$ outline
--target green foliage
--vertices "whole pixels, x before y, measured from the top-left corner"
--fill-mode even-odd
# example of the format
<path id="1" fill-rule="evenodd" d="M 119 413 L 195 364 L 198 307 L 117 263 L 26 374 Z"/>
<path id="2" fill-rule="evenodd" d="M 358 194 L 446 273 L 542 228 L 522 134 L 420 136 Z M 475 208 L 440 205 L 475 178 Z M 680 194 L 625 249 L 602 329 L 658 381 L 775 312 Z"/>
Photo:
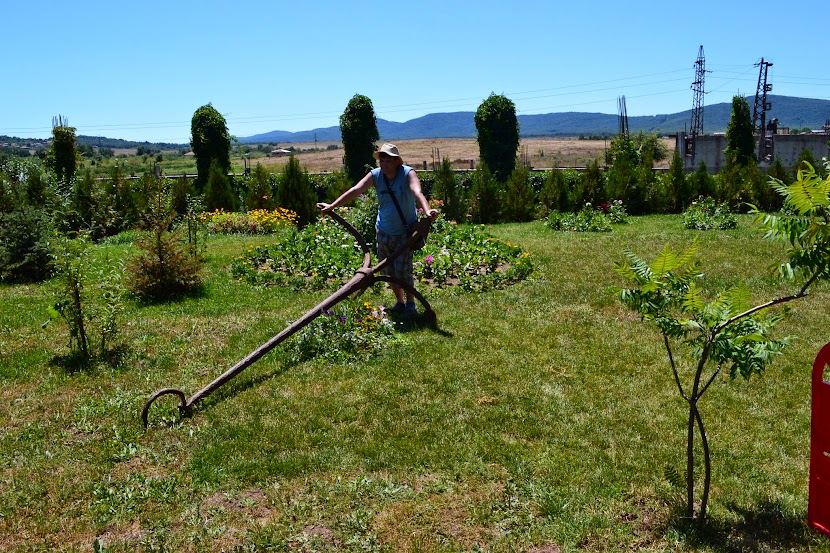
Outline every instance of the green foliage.
<path id="1" fill-rule="evenodd" d="M 658 180 L 653 170 L 654 162 L 664 159 L 667 153 L 666 147 L 655 133 L 646 134 L 641 131 L 635 136 L 618 135 L 612 140 L 610 149 L 611 165 L 606 175 L 603 200 L 615 198 L 624 200 L 632 214 L 659 213 L 670 211 L 670 207 L 673 201 L 668 190 L 662 181 Z"/>
<path id="2" fill-rule="evenodd" d="M 105 183 L 103 189 L 103 196 L 100 201 L 98 210 L 100 223 L 99 225 L 102 229 L 101 234 L 111 236 L 132 228 L 139 223 L 141 215 L 138 207 L 136 194 L 132 188 L 131 181 L 124 177 L 121 166 L 116 165 L 111 169 L 110 177 Z"/>
<path id="3" fill-rule="evenodd" d="M 51 257 L 58 287 L 58 299 L 50 310 L 51 319 L 62 319 L 69 331 L 68 347 L 79 362 L 85 364 L 97 355 L 104 356 L 119 332 L 119 318 L 123 308 L 123 288 L 121 283 L 122 267 L 119 263 L 100 264 L 94 261 L 92 243 L 82 234 L 73 239 L 66 236 L 59 236 L 51 243 Z"/>
<path id="4" fill-rule="evenodd" d="M 44 206 L 45 200 L 39 168 L 32 162 L 27 160 L 11 159 L 0 165 L 0 282 L 32 282 L 46 279 L 49 274 L 49 249 L 48 240 L 52 227 L 50 215 Z"/>
<path id="5" fill-rule="evenodd" d="M 365 96 L 357 94 L 349 101 L 344 112 L 340 117 L 340 129 L 344 152 L 344 164 L 348 178 L 353 183 L 361 179 L 375 164 L 373 154 L 376 149 L 376 143 L 380 137 L 377 127 L 377 121 L 371 100 Z"/>
<path id="6" fill-rule="evenodd" d="M 691 190 L 691 184 L 685 173 L 684 164 L 683 160 L 678 150 L 675 150 L 668 171 L 665 176 L 666 187 L 669 193 L 672 208 L 671 212 L 678 213 L 682 211 L 685 206 L 689 205 L 694 197 Z"/>
<path id="7" fill-rule="evenodd" d="M 197 172 L 196 185 L 197 189 L 201 191 L 207 183 L 213 170 L 211 166 L 216 165 L 221 173 L 226 176 L 230 171 L 230 150 L 231 142 L 225 118 L 209 103 L 195 110 L 191 122 L 191 148 L 196 157 Z"/>
<path id="8" fill-rule="evenodd" d="M 50 218 L 44 210 L 23 204 L 13 211 L 0 214 L 0 282 L 34 282 L 43 280 L 49 276 L 49 248 L 48 241 L 51 230 Z"/>
<path id="9" fill-rule="evenodd" d="M 216 234 L 247 234 L 251 235 L 276 233 L 297 225 L 298 218 L 295 212 L 283 208 L 272 210 L 257 209 L 244 212 L 232 212 L 218 211 L 200 214 L 199 219 L 209 232 Z"/>
<path id="10" fill-rule="evenodd" d="M 77 171 L 79 154 L 77 150 L 75 128 L 63 125 L 55 125 L 52 131 L 52 141 L 47 159 L 50 166 L 54 172 L 58 181 L 65 184 L 69 183 Z"/>
<path id="11" fill-rule="evenodd" d="M 705 162 L 701 162 L 695 171 L 687 177 L 689 186 L 689 203 L 695 198 L 699 196 L 715 196 L 717 193 L 717 185 L 716 180 L 713 176 L 709 174 Z"/>
<path id="12" fill-rule="evenodd" d="M 796 180 L 799 170 L 803 168 L 805 163 L 812 167 L 816 167 L 816 162 L 812 152 L 809 148 L 805 148 L 800 151 L 796 164 L 792 168 L 792 176 L 790 180 Z"/>
<path id="13" fill-rule="evenodd" d="M 237 279 L 257 284 L 269 284 L 304 289 L 336 288 L 353 276 L 361 264 L 362 258 L 353 237 L 330 220 L 324 219 L 303 229 L 283 234 L 276 243 L 264 246 L 254 247 L 232 260 L 231 273 Z M 499 240 L 485 233 L 483 227 L 452 224 L 440 217 L 435 223 L 426 246 L 415 254 L 414 273 L 416 280 L 438 287 L 458 286 L 466 290 L 483 289 L 501 286 L 527 278 L 534 268 L 529 255 L 517 246 Z"/>
<path id="14" fill-rule="evenodd" d="M 606 198 L 605 193 L 605 176 L 602 171 L 597 160 L 593 160 L 579 176 L 579 180 L 574 192 L 574 198 L 572 202 L 572 206 L 583 206 L 586 204 L 598 205 L 604 202 Z"/>
<path id="15" fill-rule="evenodd" d="M 473 173 L 470 191 L 470 208 L 469 216 L 474 223 L 494 223 L 501 220 L 502 204 L 504 193 L 503 187 L 490 171 L 486 163 L 481 163 Z"/>
<path id="16" fill-rule="evenodd" d="M 732 209 L 739 210 L 749 204 L 759 204 L 759 191 L 764 185 L 764 176 L 755 162 L 744 166 L 734 163 L 730 163 L 727 157 L 727 162 L 722 171 L 716 178 L 718 185 L 718 196 L 729 204 Z"/>
<path id="17" fill-rule="evenodd" d="M 359 359 L 362 363 L 369 357 L 383 351 L 395 338 L 394 326 L 386 314 L 384 306 L 375 306 L 367 301 L 347 300 L 323 312 L 307 326 L 299 332 L 297 339 L 291 343 L 290 348 L 296 361 L 305 361 L 315 357 L 319 357 L 331 363 L 341 363 Z"/>
<path id="18" fill-rule="evenodd" d="M 727 127 L 726 136 L 727 146 L 725 150 L 727 164 L 732 163 L 742 167 L 757 163 L 756 147 L 753 128 L 749 106 L 745 97 L 741 96 L 733 96 L 731 117 Z"/>
<path id="19" fill-rule="evenodd" d="M 414 274 L 417 281 L 439 288 L 457 286 L 464 290 L 481 290 L 502 287 L 529 278 L 534 268 L 530 254 L 517 245 L 499 239 L 486 232 L 483 226 L 453 224 L 440 217 L 434 224 L 434 228 L 425 248 L 418 252 L 414 264 Z"/>
<path id="20" fill-rule="evenodd" d="M 218 162 L 213 162 L 210 167 L 210 173 L 204 191 L 204 198 L 205 206 L 208 211 L 223 210 L 231 212 L 236 211 L 238 202 L 226 172 L 220 166 Z"/>
<path id="21" fill-rule="evenodd" d="M 271 210 L 278 206 L 275 196 L 271 173 L 267 169 L 264 165 L 257 163 L 253 170 L 250 178 L 248 182 L 248 193 L 246 199 L 246 209 L 264 209 Z"/>
<path id="22" fill-rule="evenodd" d="M 788 185 L 779 180 L 771 179 L 770 184 L 781 195 L 785 198 L 784 213 L 777 215 L 756 212 L 755 222 L 769 239 L 786 244 L 789 261 L 779 267 L 780 275 L 788 277 L 800 276 L 806 280 L 805 290 L 814 280 L 830 278 L 830 216 L 830 175 L 821 178 L 810 164 L 806 164 L 798 171 L 796 180 Z"/>
<path id="23" fill-rule="evenodd" d="M 533 220 L 536 209 L 536 199 L 534 190 L 530 183 L 529 176 L 529 172 L 525 166 L 515 168 L 505 186 L 505 192 L 502 213 L 504 220 L 510 222 L 525 222 Z"/>
<path id="24" fill-rule="evenodd" d="M 760 375 L 791 341 L 791 337 L 776 339 L 771 337 L 772 330 L 783 318 L 783 312 L 773 312 L 771 308 L 806 296 L 809 289 L 816 281 L 830 279 L 830 177 L 823 179 L 808 165 L 790 186 L 772 179 L 771 186 L 785 198 L 785 206 L 792 210 L 793 215 L 774 215 L 757 213 L 755 223 L 768 239 L 787 244 L 787 262 L 780 266 L 780 273 L 788 278 L 798 277 L 805 280 L 797 293 L 752 306 L 750 290 L 740 284 L 708 301 L 696 282 L 702 277 L 696 243 L 681 252 L 672 252 L 667 245 L 650 265 L 629 250 L 625 251 L 626 260 L 615 264 L 615 270 L 634 286 L 621 291 L 620 298 L 625 305 L 656 325 L 662 334 L 678 391 L 689 407 L 687 427 L 686 518 L 695 517 L 695 428 L 700 437 L 705 467 L 702 495 L 697 516 L 700 522 L 705 521 L 711 477 L 711 463 L 707 438 L 698 403 L 722 369 L 726 368 L 731 378 Z M 685 358 L 672 353 L 677 346 L 686 349 L 696 361 L 692 383 L 683 384 L 677 361 Z"/>
<path id="25" fill-rule="evenodd" d="M 683 213 L 683 219 L 684 227 L 688 229 L 703 230 L 708 230 L 712 229 L 725 230 L 737 228 L 737 220 L 730 210 L 726 203 L 718 203 L 712 197 L 706 196 L 701 196 L 697 200 L 692 202 L 689 206 Z"/>
<path id="26" fill-rule="evenodd" d="M 617 135 L 612 138 L 609 148 L 609 154 L 612 164 L 616 161 L 618 157 L 625 157 L 630 159 L 634 165 L 642 165 L 646 159 L 655 162 L 659 162 L 665 160 L 668 154 L 668 148 L 661 140 L 657 133 L 646 133 L 642 130 L 633 136 Z"/>
<path id="27" fill-rule="evenodd" d="M 590 204 L 586 204 L 580 212 L 572 213 L 562 213 L 558 211 L 552 211 L 545 222 L 546 226 L 555 231 L 582 232 L 610 232 L 612 229 L 611 222 L 611 218 L 601 210 L 593 209 Z"/>
<path id="28" fill-rule="evenodd" d="M 278 188 L 278 203 L 280 207 L 294 212 L 298 217 L 298 225 L 304 226 L 315 221 L 319 212 L 316 207 L 317 196 L 311 184 L 306 171 L 302 169 L 299 160 L 292 155 L 287 163 L 283 168 Z"/>
<path id="29" fill-rule="evenodd" d="M 516 166 L 516 156 L 519 144 L 519 127 L 515 105 L 511 100 L 502 95 L 491 94 L 478 108 L 474 117 L 480 154 L 481 162 L 488 167 L 497 181 L 503 183 L 507 181 Z"/>
<path id="30" fill-rule="evenodd" d="M 97 209 L 98 207 L 98 198 L 96 192 L 96 183 L 90 170 L 84 170 L 80 178 L 76 178 L 73 185 L 69 202 L 70 206 L 71 218 L 70 229 L 74 231 L 88 231 L 93 237 L 100 236 L 94 229 L 98 226 L 99 220 Z"/>
<path id="31" fill-rule="evenodd" d="M 539 195 L 539 202 L 545 215 L 551 211 L 568 211 L 570 207 L 569 197 L 570 193 L 567 180 L 563 171 L 558 169 L 553 169 L 547 173 Z"/>
<path id="32" fill-rule="evenodd" d="M 170 191 L 171 201 L 171 207 L 178 215 L 183 216 L 190 211 L 190 199 L 196 196 L 196 189 L 192 181 L 186 175 L 182 175 L 171 183 Z"/>
<path id="33" fill-rule="evenodd" d="M 432 197 L 443 202 L 442 213 L 446 219 L 456 221 L 463 221 L 466 214 L 467 210 L 464 200 L 464 192 L 448 158 L 444 157 L 441 164 L 436 173 L 432 193 Z"/>
<path id="34" fill-rule="evenodd" d="M 180 229 L 169 230 L 176 213 L 171 209 L 163 180 L 155 180 L 150 201 L 149 209 L 145 217 L 145 225 L 149 232 L 141 236 L 136 244 L 141 251 L 129 259 L 127 266 L 127 287 L 141 298 L 149 300 L 164 300 L 190 293 L 200 288 L 202 282 L 201 277 L 202 263 L 188 243 L 182 240 Z"/>
<path id="35" fill-rule="evenodd" d="M 364 238 L 370 245 L 376 241 L 376 227 L 378 212 L 378 203 L 375 188 L 371 187 L 366 194 L 359 197 L 352 203 L 352 207 L 344 209 L 346 219 Z"/>

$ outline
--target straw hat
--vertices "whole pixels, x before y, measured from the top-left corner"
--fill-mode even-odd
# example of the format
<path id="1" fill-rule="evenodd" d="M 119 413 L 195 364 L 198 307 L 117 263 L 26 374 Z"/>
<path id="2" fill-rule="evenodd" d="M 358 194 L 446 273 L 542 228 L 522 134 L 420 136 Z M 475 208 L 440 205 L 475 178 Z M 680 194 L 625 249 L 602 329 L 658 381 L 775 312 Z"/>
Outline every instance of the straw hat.
<path id="1" fill-rule="evenodd" d="M 397 147 L 394 144 L 386 143 L 381 146 L 380 150 L 373 153 L 373 157 L 378 160 L 381 154 L 385 154 L 391 157 L 396 157 L 402 160 Z"/>

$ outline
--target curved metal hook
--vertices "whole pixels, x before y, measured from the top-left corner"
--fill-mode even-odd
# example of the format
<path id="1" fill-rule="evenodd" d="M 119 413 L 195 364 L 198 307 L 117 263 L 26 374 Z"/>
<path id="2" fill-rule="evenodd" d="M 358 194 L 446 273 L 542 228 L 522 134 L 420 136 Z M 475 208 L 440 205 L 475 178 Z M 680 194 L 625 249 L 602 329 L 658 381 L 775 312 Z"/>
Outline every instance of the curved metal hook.
<path id="1" fill-rule="evenodd" d="M 149 410 L 154 401 L 164 395 L 175 395 L 180 399 L 179 409 L 181 416 L 189 416 L 193 413 L 191 408 L 187 402 L 185 392 L 175 388 L 165 388 L 158 391 L 149 398 L 142 410 L 141 417 L 145 428 L 148 428 L 148 416 Z"/>

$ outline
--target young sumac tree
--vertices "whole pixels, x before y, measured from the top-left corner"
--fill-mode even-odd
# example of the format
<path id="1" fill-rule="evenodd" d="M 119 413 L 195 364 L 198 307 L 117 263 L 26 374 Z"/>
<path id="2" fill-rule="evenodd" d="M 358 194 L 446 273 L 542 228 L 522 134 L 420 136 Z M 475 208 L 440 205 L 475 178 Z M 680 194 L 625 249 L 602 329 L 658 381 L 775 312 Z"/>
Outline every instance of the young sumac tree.
<path id="1" fill-rule="evenodd" d="M 650 265 L 630 250 L 625 251 L 626 260 L 615 264 L 615 270 L 634 286 L 621 291 L 620 298 L 626 306 L 657 326 L 661 333 L 676 387 L 689 408 L 686 426 L 686 518 L 703 523 L 706 519 L 711 479 L 711 460 L 708 440 L 699 406 L 700 400 L 722 371 L 728 372 L 730 378 L 760 376 L 773 360 L 791 341 L 791 337 L 771 338 L 772 331 L 786 313 L 770 311 L 773 307 L 806 297 L 813 284 L 830 279 L 830 177 L 820 178 L 809 164 L 799 171 L 796 182 L 789 185 L 771 178 L 769 185 L 783 197 L 787 210 L 781 214 L 766 214 L 755 211 L 755 224 L 768 240 L 785 244 L 787 259 L 777 268 L 780 276 L 798 281 L 798 288 L 792 293 L 752 306 L 752 292 L 742 284 L 709 299 L 697 282 L 702 276 L 696 243 L 683 251 L 675 252 L 666 247 Z M 703 460 L 704 472 L 700 502 L 695 501 L 696 442 L 699 437 Z M 693 371 L 680 370 L 684 360 L 693 360 Z M 692 375 L 684 384 L 683 374 Z"/>

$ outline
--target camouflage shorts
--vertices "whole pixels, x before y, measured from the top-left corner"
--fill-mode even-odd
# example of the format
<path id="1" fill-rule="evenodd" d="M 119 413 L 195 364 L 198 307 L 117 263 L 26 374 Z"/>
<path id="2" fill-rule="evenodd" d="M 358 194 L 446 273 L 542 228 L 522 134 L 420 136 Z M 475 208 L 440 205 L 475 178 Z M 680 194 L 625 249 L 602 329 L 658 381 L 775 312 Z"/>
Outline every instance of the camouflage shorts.
<path id="1" fill-rule="evenodd" d="M 414 286 L 413 269 L 413 252 L 408 249 L 397 257 L 394 262 L 383 269 L 381 274 L 395 278 L 410 286 Z M 378 260 L 382 260 L 395 253 L 405 242 L 409 237 L 406 235 L 390 235 L 385 233 L 379 229 L 376 230 L 377 253 Z"/>

